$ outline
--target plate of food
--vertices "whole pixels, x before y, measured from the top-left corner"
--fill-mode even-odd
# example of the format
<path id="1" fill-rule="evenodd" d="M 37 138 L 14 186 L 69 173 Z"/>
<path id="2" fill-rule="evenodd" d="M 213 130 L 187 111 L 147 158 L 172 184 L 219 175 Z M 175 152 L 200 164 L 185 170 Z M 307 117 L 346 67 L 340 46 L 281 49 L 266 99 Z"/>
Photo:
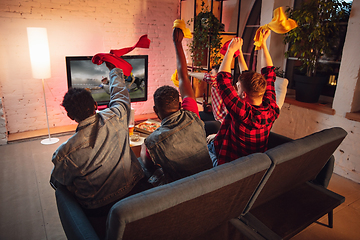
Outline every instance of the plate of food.
<path id="1" fill-rule="evenodd" d="M 137 131 L 142 132 L 147 134 L 151 134 L 153 132 L 162 125 L 161 124 L 161 123 L 157 121 L 149 119 L 148 120 L 140 123 L 136 125 L 134 129 Z"/>

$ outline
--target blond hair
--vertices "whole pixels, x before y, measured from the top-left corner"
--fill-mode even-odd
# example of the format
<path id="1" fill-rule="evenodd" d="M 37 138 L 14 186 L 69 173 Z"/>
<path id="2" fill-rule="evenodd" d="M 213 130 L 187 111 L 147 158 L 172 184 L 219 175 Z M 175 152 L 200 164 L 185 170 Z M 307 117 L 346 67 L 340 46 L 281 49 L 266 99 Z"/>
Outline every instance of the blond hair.
<path id="1" fill-rule="evenodd" d="M 242 73 L 239 77 L 238 81 L 240 81 L 243 89 L 249 96 L 249 97 L 254 99 L 262 97 L 265 93 L 267 82 L 266 84 L 266 79 L 260 74 L 253 71 L 247 71 Z"/>

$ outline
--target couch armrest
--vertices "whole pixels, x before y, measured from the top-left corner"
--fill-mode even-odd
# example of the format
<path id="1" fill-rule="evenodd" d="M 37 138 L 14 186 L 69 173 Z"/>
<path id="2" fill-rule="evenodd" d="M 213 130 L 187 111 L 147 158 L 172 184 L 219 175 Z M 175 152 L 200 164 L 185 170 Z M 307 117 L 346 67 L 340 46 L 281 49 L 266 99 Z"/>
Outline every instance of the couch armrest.
<path id="1" fill-rule="evenodd" d="M 268 145 L 268 149 L 270 149 L 280 145 L 289 142 L 294 140 L 290 138 L 289 138 L 273 132 L 270 132 L 269 137 Z"/>
<path id="2" fill-rule="evenodd" d="M 56 199 L 59 215 L 64 231 L 66 235 L 68 240 L 80 240 L 84 239 L 89 240 L 99 240 L 99 238 L 92 226 L 81 207 L 72 194 L 67 190 L 65 186 L 58 186 L 55 192 Z"/>

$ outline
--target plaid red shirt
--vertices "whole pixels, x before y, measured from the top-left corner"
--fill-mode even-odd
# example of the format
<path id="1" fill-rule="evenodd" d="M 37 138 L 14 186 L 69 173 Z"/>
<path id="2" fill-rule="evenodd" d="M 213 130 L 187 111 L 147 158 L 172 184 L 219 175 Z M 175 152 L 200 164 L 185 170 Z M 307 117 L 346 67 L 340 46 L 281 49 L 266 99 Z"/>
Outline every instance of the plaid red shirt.
<path id="1" fill-rule="evenodd" d="M 216 79 L 216 76 L 212 76 L 211 74 L 207 73 L 205 73 L 204 77 L 204 81 L 211 85 L 212 110 L 215 120 L 222 122 L 227 114 L 227 110 L 220 95 L 219 91 L 217 86 L 218 86 Z"/>
<path id="2" fill-rule="evenodd" d="M 219 165 L 229 162 L 238 158 L 244 156 L 257 152 L 263 152 L 267 150 L 268 138 L 273 123 L 277 118 L 279 114 L 279 109 L 276 103 L 276 97 L 274 85 L 276 77 L 274 70 L 274 67 L 264 67 L 261 71 L 267 82 L 266 91 L 263 97 L 263 103 L 259 106 L 254 106 L 242 100 L 238 95 L 235 89 L 232 85 L 232 77 L 230 73 L 222 72 L 218 73 L 217 77 L 217 81 L 219 85 L 219 89 L 225 105 L 229 112 L 229 113 L 225 118 L 217 135 L 214 140 L 214 145 L 217 156 L 218 164 Z"/>

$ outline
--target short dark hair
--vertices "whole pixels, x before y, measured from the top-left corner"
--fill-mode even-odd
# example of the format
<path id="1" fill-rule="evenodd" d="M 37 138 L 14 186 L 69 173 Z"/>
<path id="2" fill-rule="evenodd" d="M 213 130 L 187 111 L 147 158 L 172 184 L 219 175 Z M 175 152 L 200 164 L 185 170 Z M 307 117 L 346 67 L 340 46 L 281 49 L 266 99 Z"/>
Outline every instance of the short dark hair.
<path id="1" fill-rule="evenodd" d="M 213 65 L 212 68 L 213 70 L 214 68 L 217 72 L 219 70 L 220 66 L 219 64 L 215 64 L 217 65 Z"/>
<path id="2" fill-rule="evenodd" d="M 178 108 L 179 104 L 179 94 L 178 90 L 173 87 L 165 85 L 158 88 L 155 92 L 153 96 L 154 96 L 154 104 L 156 108 L 160 111 L 165 113 L 168 112 L 168 109 L 173 109 Z"/>
<path id="3" fill-rule="evenodd" d="M 66 94 L 65 94 L 61 105 L 64 107 L 70 117 L 71 116 L 74 120 L 78 121 L 82 121 L 89 117 L 93 115 L 95 110 L 95 102 L 91 94 L 88 90 L 79 88 L 70 88 Z"/>
<path id="4" fill-rule="evenodd" d="M 259 97 L 264 95 L 266 88 L 266 79 L 260 74 L 256 72 L 252 71 L 246 71 L 239 75 L 239 81 L 241 82 L 242 86 L 247 94 L 254 98 Z"/>

